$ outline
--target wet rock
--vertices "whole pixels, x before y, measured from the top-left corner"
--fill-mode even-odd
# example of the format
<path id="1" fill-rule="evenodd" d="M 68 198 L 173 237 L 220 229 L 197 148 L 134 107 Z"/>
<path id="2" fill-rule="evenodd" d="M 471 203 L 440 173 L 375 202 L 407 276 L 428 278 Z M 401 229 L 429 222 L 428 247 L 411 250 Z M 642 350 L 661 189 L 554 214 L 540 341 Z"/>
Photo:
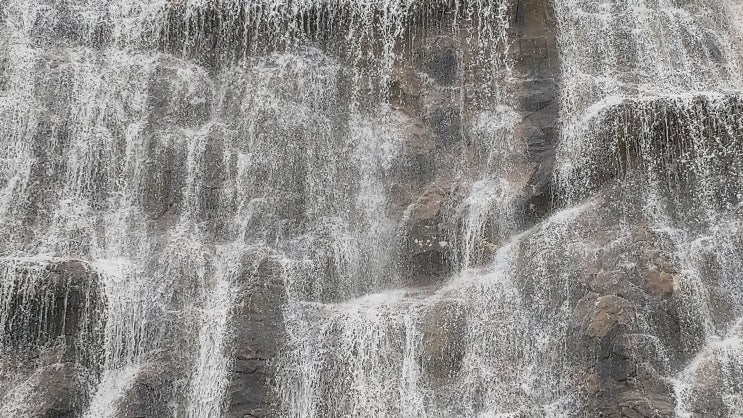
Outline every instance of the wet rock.
<path id="1" fill-rule="evenodd" d="M 39 7 L 43 7 L 44 12 L 38 14 L 30 31 L 34 39 L 39 43 L 52 45 L 85 44 L 100 47 L 110 39 L 110 28 L 103 19 L 85 19 L 78 15 L 73 4 L 66 1 L 54 1 L 42 0 Z"/>
<path id="2" fill-rule="evenodd" d="M 150 136 L 147 141 L 148 159 L 144 164 L 145 187 L 142 191 L 141 203 L 145 212 L 161 229 L 165 229 L 175 221 L 183 206 L 185 181 L 187 177 L 187 151 L 185 142 L 177 139 L 178 132 L 160 132 Z"/>
<path id="3" fill-rule="evenodd" d="M 421 195 L 416 202 L 410 205 L 406 228 L 404 246 L 408 269 L 407 276 L 407 282 L 414 285 L 424 285 L 434 283 L 442 279 L 452 270 L 451 257 L 451 250 L 444 221 L 444 211 L 451 192 L 440 186 L 433 186 Z"/>
<path id="4" fill-rule="evenodd" d="M 743 146 L 732 139 L 741 133 L 736 117 L 740 111 L 743 99 L 737 94 L 727 94 L 720 97 L 701 95 L 689 98 L 672 98 L 629 99 L 597 104 L 597 108 L 588 114 L 577 129 L 587 132 L 606 132 L 606 137 L 613 140 L 591 148 L 590 154 L 585 156 L 593 160 L 591 173 L 582 173 L 588 181 L 586 192 L 595 191 L 618 177 L 624 177 L 639 169 L 651 172 L 660 169 L 660 178 L 665 180 L 666 197 L 678 201 L 683 210 L 671 213 L 675 217 L 691 219 L 698 215 L 696 208 L 683 206 L 683 202 L 692 198 L 697 179 L 695 167 L 688 164 L 703 154 L 718 156 L 713 165 L 723 174 L 735 166 L 735 157 L 743 150 Z M 718 177 L 722 186 L 717 190 L 716 201 L 723 206 L 737 199 L 734 192 L 725 185 L 729 182 Z M 695 122 L 710 117 L 720 129 L 700 128 Z M 658 166 L 657 161 L 665 161 Z"/>
<path id="5" fill-rule="evenodd" d="M 105 299 L 97 273 L 87 263 L 76 260 L 39 260 L 9 259 L 0 274 L 4 282 L 11 285 L 3 288 L 2 303 L 7 309 L 2 318 L 2 346 L 4 350 L 18 350 L 33 358 L 44 347 L 54 344 L 61 338 L 67 342 L 67 358 L 97 371 L 101 361 L 105 320 Z"/>
<path id="6" fill-rule="evenodd" d="M 282 307 L 286 298 L 282 280 L 283 268 L 277 259 L 268 257 L 251 260 L 249 256 L 244 262 L 245 274 L 243 282 L 247 285 L 238 299 L 233 315 L 234 319 L 230 333 L 235 336 L 231 343 L 232 351 L 232 359 L 229 374 L 229 385 L 227 391 L 227 417 L 241 418 L 246 416 L 255 417 L 271 417 L 276 409 L 276 399 L 270 383 L 274 372 L 273 363 L 284 337 L 284 328 Z"/>
<path id="7" fill-rule="evenodd" d="M 55 363 L 38 367 L 34 372 L 23 381 L 18 383 L 0 397 L 0 411 L 4 416 L 25 417 L 56 418 L 69 418 L 81 416 L 87 405 L 91 385 L 95 377 L 89 374 L 88 370 L 73 363 Z"/>
<path id="8" fill-rule="evenodd" d="M 458 59 L 456 50 L 447 48 L 442 50 L 436 51 L 429 55 L 428 54 L 424 64 L 425 72 L 434 79 L 439 84 L 443 86 L 448 86 L 454 83 L 457 78 L 458 68 Z"/>
<path id="9" fill-rule="evenodd" d="M 456 109 L 448 107 L 441 107 L 433 110 L 428 116 L 428 122 L 434 132 L 439 138 L 443 147 L 448 148 L 461 140 L 463 130 L 461 113 Z"/>
<path id="10" fill-rule="evenodd" d="M 519 300 L 532 323 L 540 325 L 567 314 L 566 363 L 579 369 L 579 387 L 588 393 L 583 416 L 668 416 L 675 404 L 663 377 L 674 373 L 700 348 L 703 331 L 694 307 L 685 307 L 680 297 L 690 290 L 674 265 L 673 248 L 610 203 L 626 196 L 603 187 L 626 175 L 645 158 L 634 139 L 648 114 L 671 127 L 673 132 L 650 144 L 683 169 L 680 156 L 691 137 L 675 119 L 689 109 L 655 103 L 646 113 L 634 114 L 636 102 L 611 108 L 592 129 L 609 127 L 620 139 L 598 154 L 601 169 L 592 174 L 600 202 L 570 224 L 546 221 L 519 250 L 524 253 L 515 266 Z M 390 105 L 411 120 L 402 156 L 380 176 L 395 223 L 406 213 L 401 242 L 405 286 L 437 285 L 452 272 L 447 223 L 448 206 L 462 197 L 455 190 L 485 172 L 488 149 L 471 144 L 472 117 L 491 105 L 487 92 L 473 92 L 492 71 L 467 49 L 476 23 L 462 18 L 460 29 L 452 30 L 456 12 L 446 9 L 455 2 L 424 2 L 406 22 L 425 31 L 401 35 L 415 50 L 413 62 L 395 62 L 389 86 Z M 225 190 L 237 157 L 228 154 L 226 133 L 212 126 L 212 78 L 203 67 L 170 56 L 159 56 L 149 82 L 147 137 L 140 204 L 159 229 L 173 226 L 185 204 L 192 205 L 199 223 L 195 228 L 210 232 L 205 248 L 230 237 L 223 233 L 239 199 Z M 276 108 L 264 106 L 235 142 L 247 164 L 259 161 L 246 175 L 252 183 L 241 197 L 271 196 L 255 206 L 256 227 L 249 226 L 246 237 L 277 243 L 280 233 L 299 235 L 314 227 L 304 216 L 312 198 L 352 201 L 354 184 L 340 187 L 324 182 L 326 172 L 314 173 L 317 184 L 306 181 L 310 170 L 346 157 L 347 148 L 325 159 L 327 149 L 300 141 L 310 129 L 342 134 L 347 103 L 332 95 L 317 97 L 298 92 L 326 74 L 313 80 L 281 79 Z M 512 141 L 524 150 L 526 164 L 507 167 L 525 179 L 518 210 L 530 226 L 546 218 L 554 208 L 552 180 L 556 139 L 558 61 L 551 5 L 548 0 L 519 0 L 511 3 L 513 78 L 506 81 L 519 118 Z M 46 364 L 40 368 L 52 390 L 71 389 L 71 393 L 37 391 L 26 405 L 31 416 L 79 414 L 81 396 L 73 369 L 78 364 L 99 363 L 100 335 L 89 324 L 100 322 L 81 308 L 93 306 L 80 286 L 52 278 L 30 294 L 31 303 L 11 295 L 11 311 L 4 334 L 10 346 L 31 347 L 35 355 L 62 341 L 59 363 L 65 365 L 59 375 Z M 247 257 L 230 328 L 231 361 L 226 416 L 275 416 L 275 394 L 271 392 L 272 366 L 284 340 L 283 315 L 286 298 L 279 257 Z M 325 52 L 343 49 L 348 40 L 351 2 L 335 14 L 320 9 L 302 10 L 267 29 L 264 20 L 249 21 L 243 3 L 235 10 L 221 10 L 214 1 L 192 6 L 187 2 L 168 2 L 161 42 L 164 49 L 197 61 L 232 66 L 230 52 L 261 55 L 257 37 L 279 49 L 284 28 L 299 31 Z M 149 355 L 121 404 L 122 416 L 184 415 L 192 352 L 179 352 L 179 346 L 192 347 L 195 325 L 186 330 L 156 335 L 172 343 L 158 348 L 168 355 Z M 437 384 L 451 384 L 465 359 L 466 312 L 461 302 L 446 300 L 436 304 L 422 317 L 423 339 L 420 366 Z M 156 329 L 185 326 L 188 304 L 200 291 L 202 277 L 191 271 L 214 266 L 185 259 L 158 259 L 146 268 L 153 272 L 168 264 L 169 277 L 162 282 L 173 292 L 162 300 L 172 315 L 155 315 Z M 61 124 L 42 122 L 29 187 L 34 188 L 66 167 L 54 154 L 64 155 L 68 133 Z M 353 402 L 349 377 L 336 371 L 344 360 L 327 353 L 322 362 L 321 412 L 335 412 L 333 403 Z M 85 29 L 67 2 L 57 2 L 48 17 L 34 24 L 66 42 L 76 43 Z M 69 106 L 69 92 L 63 87 L 75 73 L 49 65 L 49 78 L 35 82 L 39 104 L 50 108 Z M 32 235 L 54 203 L 56 185 L 33 196 L 25 228 Z M 105 191 L 113 186 L 102 173 L 107 159 L 96 149 L 92 165 L 94 210 L 104 209 Z M 709 365 L 710 386 L 698 391 L 708 404 L 695 407 L 698 414 L 714 414 L 723 402 L 712 394 L 723 372 Z M 89 274 L 82 263 L 68 262 L 39 272 L 40 277 L 73 277 L 85 284 Z M 323 258 L 312 277 L 335 290 L 332 255 L 318 250 L 305 258 Z M 502 248 L 490 225 L 478 244 L 488 258 Z M 327 109 L 287 128 L 278 124 L 283 111 L 290 108 L 289 120 L 307 109 Z M 364 113 L 376 109 L 367 87 L 354 86 Z M 377 51 L 376 26 L 371 24 L 359 51 Z M 404 327 L 398 323 L 391 331 L 395 353 L 402 352 Z M 722 129 L 714 136 L 736 156 L 737 146 Z M 242 118 L 247 94 L 237 98 L 229 118 Z M 50 308 L 47 323 L 34 325 L 22 315 L 41 318 L 42 305 Z M 188 148 L 193 133 L 204 134 L 202 151 Z M 266 141 L 243 141 L 252 130 L 265 135 Z M 737 191 L 732 187 L 719 194 L 732 205 Z M 353 82 L 372 85 L 374 75 L 364 74 Z M 91 338 L 84 352 L 78 343 L 83 334 Z M 705 110 L 695 109 L 694 120 L 704 120 Z M 730 105 L 731 120 L 739 113 L 739 104 Z M 551 352 L 548 361 L 559 365 L 558 353 Z M 190 174 L 197 186 L 185 191 Z M 353 173 L 353 168 L 340 163 L 336 168 Z M 681 191 L 691 180 L 685 177 L 677 187 Z M 711 108 L 707 100 L 699 101 L 700 109 Z M 723 161 L 720 172 L 735 166 Z M 652 134 L 662 133 L 659 122 Z M 720 52 L 709 48 L 714 60 Z"/>
<path id="11" fill-rule="evenodd" d="M 550 323 L 569 306 L 570 315 L 553 323 L 566 325 L 563 360 L 572 366 L 562 369 L 561 377 L 575 372 L 575 384 L 583 394 L 585 403 L 579 413 L 588 416 L 673 417 L 678 400 L 666 377 L 678 374 L 702 348 L 705 332 L 699 307 L 684 302 L 692 291 L 678 273 L 679 263 L 674 242 L 661 232 L 652 228 L 645 217 L 639 195 L 617 201 L 618 188 L 631 190 L 640 179 L 632 177 L 604 188 L 580 207 L 579 214 L 562 214 L 531 230 L 520 248 L 524 255 L 516 266 L 521 298 L 533 309 L 537 322 Z"/>
<path id="12" fill-rule="evenodd" d="M 694 416 L 700 416 L 718 418 L 733 416 L 740 410 L 740 396 L 743 380 L 740 373 L 743 368 L 743 362 L 740 357 L 741 351 L 739 347 L 724 347 L 724 341 L 719 346 L 703 351 L 681 378 L 684 384 L 679 401 L 681 410 Z"/>
<path id="13" fill-rule="evenodd" d="M 406 122 L 403 130 L 405 141 L 400 152 L 393 162 L 388 172 L 389 186 L 389 198 L 395 216 L 402 217 L 411 203 L 419 199 L 422 192 L 436 182 L 441 172 L 447 169 L 448 157 L 437 148 L 435 134 L 419 119 L 405 115 Z"/>
<path id="14" fill-rule="evenodd" d="M 389 93 L 389 100 L 390 104 L 413 116 L 420 114 L 423 105 L 422 98 L 423 82 L 416 71 L 412 68 L 408 66 L 395 67 L 390 80 Z"/>
<path id="15" fill-rule="evenodd" d="M 555 202 L 553 194 L 552 177 L 558 134 L 557 124 L 558 114 L 557 86 L 560 78 L 555 19 L 552 4 L 546 0 L 520 0 L 513 3 L 511 12 L 512 20 L 511 24 L 512 54 L 514 61 L 514 74 L 516 78 L 512 88 L 515 102 L 522 118 L 514 128 L 515 139 L 524 144 L 531 167 L 530 178 L 524 192 L 522 207 L 527 224 L 532 224 L 545 217 L 551 212 Z"/>
<path id="16" fill-rule="evenodd" d="M 1 413 L 8 416 L 37 416 L 41 417 L 78 416 L 88 404 L 92 388 L 99 377 L 103 354 L 106 301 L 98 275 L 87 263 L 77 260 L 49 259 L 11 259 L 3 259 L 0 268 L 0 279 L 3 283 L 0 300 L 5 309 L 0 320 L 0 356 L 4 365 L 0 379 Z"/>
<path id="17" fill-rule="evenodd" d="M 442 300 L 431 307 L 424 315 L 422 319 L 422 349 L 420 361 L 423 370 L 435 379 L 445 380 L 454 378 L 460 369 L 465 354 L 466 312 L 464 307 L 459 302 L 451 300 Z"/>
<path id="18" fill-rule="evenodd" d="M 590 368 L 581 389 L 586 392 L 587 402 L 585 409 L 586 413 L 593 416 L 622 417 L 634 416 L 641 417 L 669 417 L 674 416 L 675 403 L 670 386 L 665 382 L 659 371 L 662 361 L 658 359 L 650 337 L 635 333 L 639 324 L 634 311 L 641 308 L 624 299 L 612 295 L 597 297 L 593 295 L 588 297 L 575 312 L 576 316 L 586 315 L 584 335 L 592 341 L 584 341 L 580 350 L 587 350 L 587 357 L 580 361 Z M 590 305 L 587 312 L 584 303 Z"/>
<path id="19" fill-rule="evenodd" d="M 214 235 L 217 236 L 224 232 L 229 214 L 225 213 L 223 199 L 223 187 L 228 175 L 225 160 L 225 134 L 222 128 L 218 126 L 212 126 L 205 137 L 205 145 L 200 170 L 200 179 L 199 183 L 201 187 L 199 194 L 199 220 L 208 224 Z"/>
<path id="20" fill-rule="evenodd" d="M 440 217 L 443 206 L 447 195 L 447 191 L 440 187 L 435 187 L 426 191 L 415 204 L 413 208 L 412 217 L 421 221 L 432 221 Z"/>
<path id="21" fill-rule="evenodd" d="M 186 401 L 185 397 L 189 389 L 186 384 L 190 370 L 182 366 L 189 363 L 187 358 L 178 359 L 166 353 L 160 353 L 155 355 L 149 356 L 138 365 L 136 371 L 131 371 L 135 376 L 129 386 L 125 388 L 124 396 L 115 403 L 117 417 L 157 418 L 170 415 L 174 413 L 178 415 L 185 414 L 183 407 Z"/>
<path id="22" fill-rule="evenodd" d="M 652 270 L 645 275 L 644 285 L 643 287 L 645 292 L 654 297 L 665 299 L 669 299 L 680 286 L 678 279 L 672 274 L 664 271 Z"/>
<path id="23" fill-rule="evenodd" d="M 585 331 L 590 337 L 600 339 L 605 337 L 617 327 L 625 326 L 633 320 L 632 309 L 632 304 L 628 301 L 622 298 L 612 295 L 605 295 L 597 298 L 593 303 L 593 307 L 592 311 L 589 315 L 590 321 Z"/>
<path id="24" fill-rule="evenodd" d="M 211 118 L 212 88 L 212 82 L 204 69 L 193 64 L 170 57 L 163 56 L 159 59 L 150 79 L 148 95 L 150 104 L 149 121 L 152 125 L 173 124 L 184 127 L 197 127 L 206 123 Z"/>
<path id="25" fill-rule="evenodd" d="M 158 336 L 151 340 L 139 342 L 144 352 L 134 362 L 122 364 L 114 370 L 109 372 L 111 378 L 122 389 L 113 389 L 113 396 L 117 397 L 98 406 L 106 411 L 110 408 L 115 411 L 114 417 L 127 418 L 131 417 L 148 418 L 157 418 L 165 416 L 185 416 L 191 390 L 191 380 L 195 369 L 192 365 L 199 355 L 199 344 L 194 344 L 193 337 L 199 333 L 200 307 L 184 305 L 177 297 L 167 306 L 151 311 L 150 315 L 159 319 L 146 325 L 145 335 Z M 181 282 L 186 282 L 184 273 L 178 276 Z M 189 285 L 180 282 L 176 285 L 182 288 Z M 100 390 L 112 389 L 99 386 Z"/>

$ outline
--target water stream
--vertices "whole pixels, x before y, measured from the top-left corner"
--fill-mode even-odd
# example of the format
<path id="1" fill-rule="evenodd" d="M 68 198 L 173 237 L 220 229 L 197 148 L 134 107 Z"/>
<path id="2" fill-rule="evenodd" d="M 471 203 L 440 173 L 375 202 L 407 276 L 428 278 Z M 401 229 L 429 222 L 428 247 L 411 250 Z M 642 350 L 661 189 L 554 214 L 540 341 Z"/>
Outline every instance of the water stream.
<path id="1" fill-rule="evenodd" d="M 743 312 L 743 9 L 732 0 L 552 0 L 559 66 L 558 133 L 550 211 L 539 220 L 522 214 L 534 167 L 522 134 L 528 114 L 517 94 L 534 80 L 518 73 L 534 39 L 517 38 L 514 15 L 522 5 L 505 0 L 182 0 L 0 0 L 0 416 L 37 416 L 47 403 L 39 387 L 70 388 L 71 414 L 93 418 L 127 416 L 144 404 L 152 416 L 221 417 L 230 415 L 238 373 L 236 352 L 269 337 L 245 335 L 244 308 L 253 322 L 280 324 L 281 336 L 260 386 L 272 395 L 270 417 L 552 417 L 590 414 L 601 391 L 598 352 L 609 331 L 625 330 L 621 344 L 649 365 L 677 417 L 741 415 Z M 276 319 L 252 302 L 275 282 L 280 285 Z M 679 325 L 673 332 L 662 328 L 671 310 Z"/>

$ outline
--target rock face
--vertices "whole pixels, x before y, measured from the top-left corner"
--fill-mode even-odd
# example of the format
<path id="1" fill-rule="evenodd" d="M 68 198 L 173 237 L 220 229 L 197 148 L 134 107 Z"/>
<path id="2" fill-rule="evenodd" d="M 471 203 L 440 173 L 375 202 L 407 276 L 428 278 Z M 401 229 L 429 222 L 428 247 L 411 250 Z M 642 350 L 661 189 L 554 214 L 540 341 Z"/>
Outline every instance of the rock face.
<path id="1" fill-rule="evenodd" d="M 75 260 L 11 259 L 2 259 L 2 292 L 0 297 L 3 306 L 1 352 L 3 366 L 2 393 L 2 410 L 5 416 L 77 416 L 85 410 L 90 392 L 100 375 L 103 355 L 106 299 L 102 291 L 99 277 L 87 263 Z"/>
<path id="2" fill-rule="evenodd" d="M 586 257 L 578 256 L 570 261 L 586 267 L 576 279 L 579 283 L 575 294 L 574 309 L 570 318 L 568 348 L 569 360 L 581 365 L 578 378 L 586 400 L 582 413 L 591 416 L 632 416 L 659 417 L 674 416 L 675 403 L 673 389 L 663 377 L 676 372 L 703 343 L 696 336 L 702 326 L 681 309 L 685 290 L 681 288 L 678 270 L 671 245 L 651 230 L 641 217 L 635 218 L 637 222 L 625 227 L 614 222 L 621 218 L 616 211 L 618 205 L 608 197 L 617 191 L 609 187 L 601 192 L 602 199 L 581 215 L 599 223 L 586 228 L 576 225 L 578 229 L 586 231 L 601 231 L 600 235 L 579 235 L 600 251 Z"/>
<path id="3" fill-rule="evenodd" d="M 103 335 L 105 299 L 101 291 L 97 275 L 88 265 L 80 261 L 52 261 L 37 265 L 33 260 L 5 260 L 4 273 L 3 302 L 8 308 L 3 315 L 3 343 L 5 347 L 19 349 L 37 349 L 52 343 L 59 338 L 68 338 L 72 341 L 79 337 L 83 340 L 76 343 L 74 348 L 83 359 L 88 345 L 100 347 Z M 100 361 L 96 358 L 84 360 L 93 367 Z M 40 318 L 46 319 L 43 323 Z"/>
<path id="4" fill-rule="evenodd" d="M 454 301 L 441 301 L 423 316 L 423 333 L 422 338 L 425 342 L 425 346 L 422 351 L 420 360 L 422 369 L 435 378 L 445 382 L 457 374 L 462 366 L 465 349 L 466 310 Z"/>
<path id="5" fill-rule="evenodd" d="M 741 348 L 743 245 L 743 124 L 741 117 L 743 26 L 730 16 L 741 11 L 721 0 L 644 4 L 640 20 L 634 2 L 581 0 L 289 1 L 38 1 L 5 0 L 0 13 L 0 416 L 223 417 L 359 417 L 586 416 L 612 417 L 735 416 L 743 414 Z"/>
<path id="6" fill-rule="evenodd" d="M 10 416 L 49 417 L 73 417 L 81 415 L 87 406 L 85 402 L 90 393 L 90 387 L 95 382 L 95 378 L 89 375 L 89 371 L 70 363 L 58 362 L 44 366 L 40 366 L 22 382 L 4 394 L 2 411 Z"/>
<path id="7" fill-rule="evenodd" d="M 234 359 L 229 369 L 228 404 L 226 417 L 252 416 L 257 417 L 271 417 L 277 409 L 275 394 L 271 391 L 279 345 L 284 338 L 281 309 L 286 299 L 281 281 L 282 265 L 274 258 L 263 258 L 254 264 L 255 268 L 247 273 L 261 278 L 260 282 L 253 280 L 255 287 L 246 291 L 244 298 L 237 303 L 232 328 L 235 337 L 232 343 L 235 348 L 232 354 Z"/>
<path id="8" fill-rule="evenodd" d="M 515 65 L 515 73 L 518 77 L 514 90 L 514 100 L 522 116 L 515 129 L 515 136 L 526 144 L 529 164 L 531 171 L 529 181 L 524 191 L 524 209 L 527 221 L 532 222 L 541 219 L 550 213 L 553 196 L 552 174 L 558 135 L 558 106 L 557 90 L 560 77 L 560 73 L 555 19 L 551 3 L 546 0 L 521 0 L 514 2 L 511 14 L 513 18 L 512 46 Z"/>

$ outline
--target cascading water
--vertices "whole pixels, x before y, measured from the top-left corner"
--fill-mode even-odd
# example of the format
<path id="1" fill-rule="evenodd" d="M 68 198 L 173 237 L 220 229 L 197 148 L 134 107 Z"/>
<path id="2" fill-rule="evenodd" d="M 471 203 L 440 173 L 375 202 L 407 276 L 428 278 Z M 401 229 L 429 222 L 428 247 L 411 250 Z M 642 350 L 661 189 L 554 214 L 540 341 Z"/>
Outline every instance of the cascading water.
<path id="1" fill-rule="evenodd" d="M 677 296 L 686 306 L 680 313 L 682 342 L 700 349 L 693 361 L 685 354 L 680 362 L 675 353 L 681 347 L 667 346 L 660 355 L 666 363 L 657 371 L 674 383 L 677 416 L 739 416 L 743 411 L 737 394 L 741 383 L 740 365 L 736 358 L 741 310 L 740 275 L 743 259 L 739 240 L 743 158 L 743 120 L 740 109 L 743 75 L 740 48 L 740 11 L 734 2 L 714 1 L 692 2 L 604 1 L 600 2 L 556 1 L 555 8 L 560 26 L 563 74 L 562 138 L 558 154 L 558 170 L 568 196 L 577 196 L 604 184 L 613 176 L 634 175 L 643 178 L 643 187 L 631 192 L 643 204 L 638 208 L 653 231 L 671 242 L 676 273 L 674 280 Z M 698 373 L 702 363 L 719 371 L 703 377 Z"/>
<path id="2" fill-rule="evenodd" d="M 0 416 L 175 417 L 265 416 L 314 417 L 733 416 L 743 415 L 741 345 L 743 246 L 743 9 L 729 0 L 607 0 L 154 0 L 1 0 L 0 15 Z"/>

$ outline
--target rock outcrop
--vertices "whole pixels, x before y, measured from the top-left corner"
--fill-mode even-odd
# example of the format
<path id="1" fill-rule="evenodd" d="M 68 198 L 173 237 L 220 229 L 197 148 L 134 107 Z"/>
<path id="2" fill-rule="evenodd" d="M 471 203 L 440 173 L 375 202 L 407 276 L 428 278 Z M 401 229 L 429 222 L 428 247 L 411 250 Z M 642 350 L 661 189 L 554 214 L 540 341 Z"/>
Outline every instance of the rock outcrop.
<path id="1" fill-rule="evenodd" d="M 0 302 L 4 308 L 0 320 L 0 356 L 3 366 L 2 380 L 0 380 L 0 410 L 6 416 L 77 416 L 85 410 L 91 393 L 100 375 L 103 358 L 106 301 L 99 275 L 86 263 L 78 260 L 5 258 L 0 261 Z"/>

